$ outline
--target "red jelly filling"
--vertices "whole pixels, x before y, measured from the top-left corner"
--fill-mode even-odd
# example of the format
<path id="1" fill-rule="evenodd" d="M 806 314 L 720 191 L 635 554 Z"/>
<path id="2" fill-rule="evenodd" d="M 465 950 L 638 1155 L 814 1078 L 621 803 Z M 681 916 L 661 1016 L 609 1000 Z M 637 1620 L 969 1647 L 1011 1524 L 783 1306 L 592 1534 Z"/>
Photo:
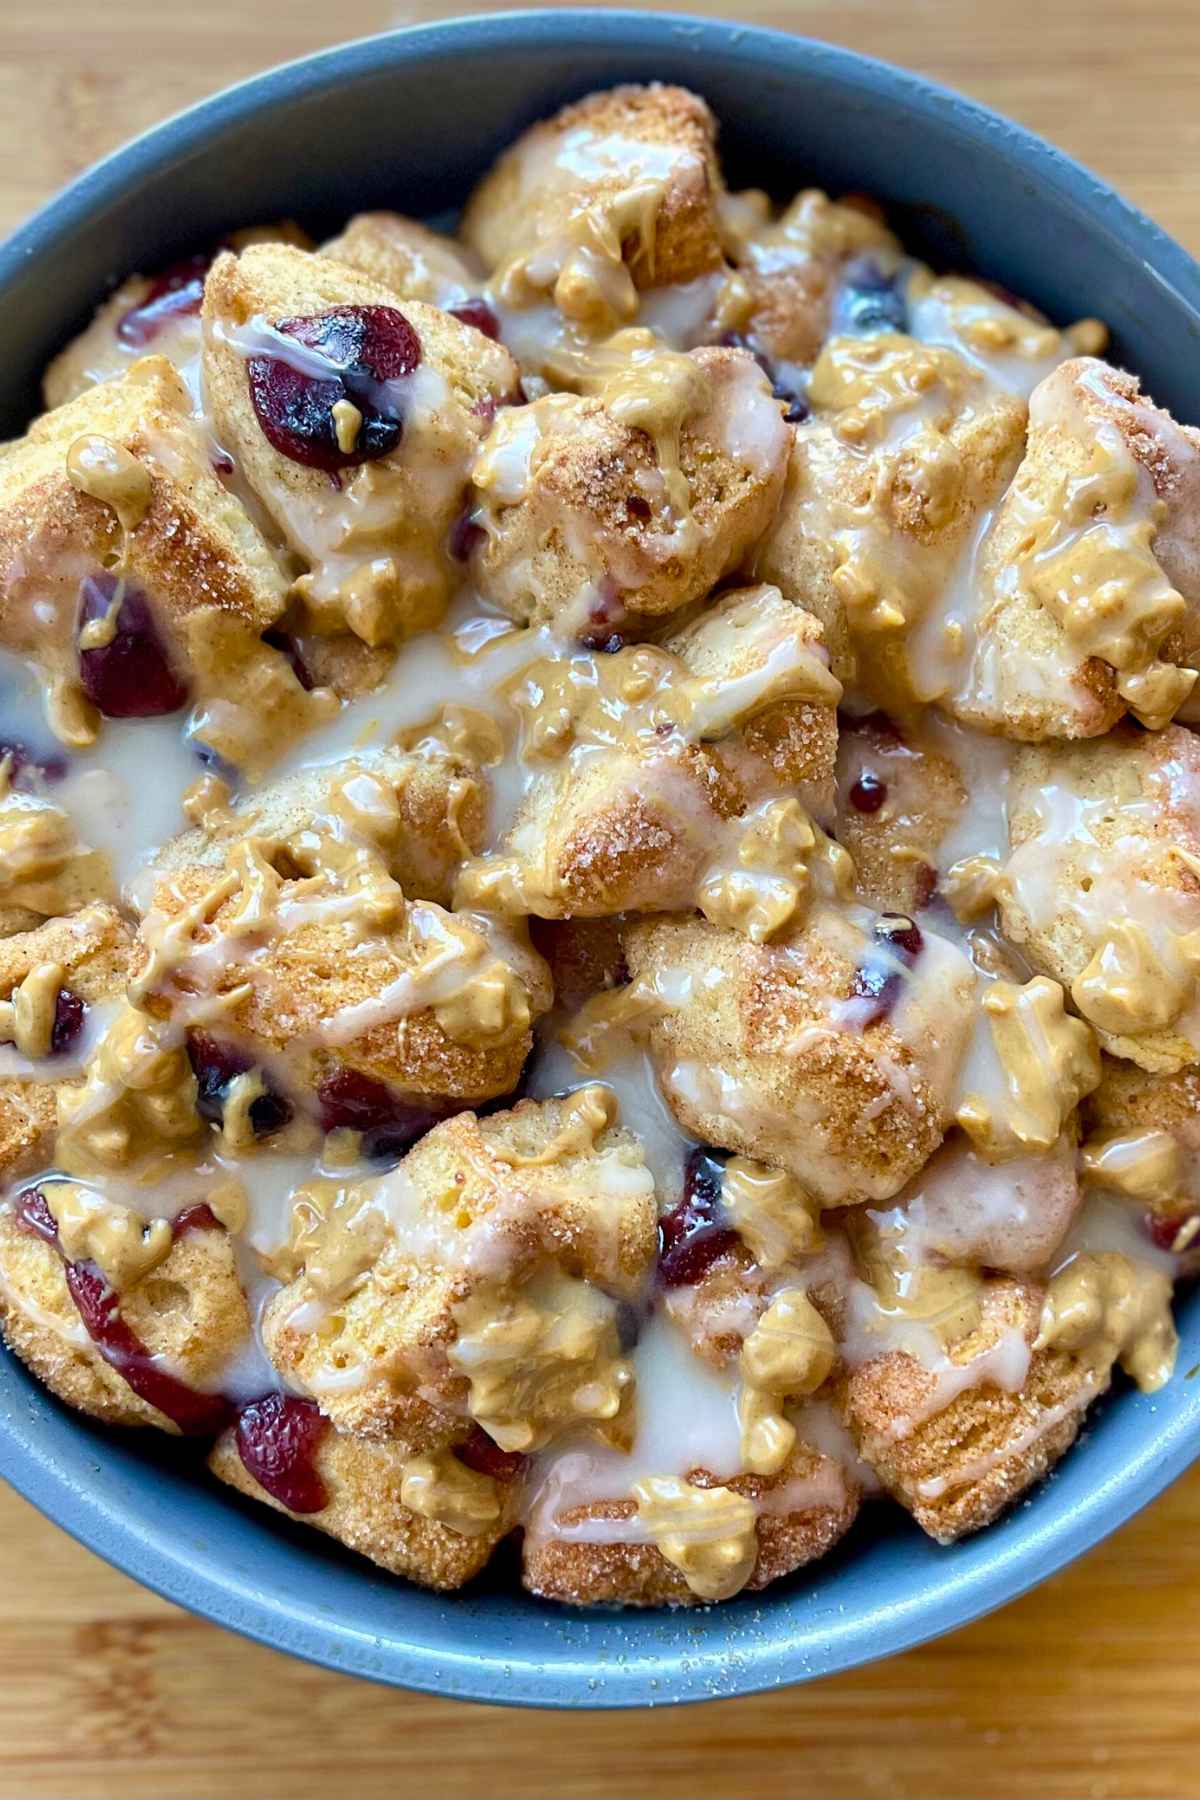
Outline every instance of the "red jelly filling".
<path id="1" fill-rule="evenodd" d="M 328 1503 L 328 1492 L 313 1461 L 329 1423 L 314 1401 L 275 1392 L 241 1407 L 236 1420 L 236 1442 L 243 1465 L 264 1490 L 290 1511 L 303 1514 L 322 1511 Z"/>

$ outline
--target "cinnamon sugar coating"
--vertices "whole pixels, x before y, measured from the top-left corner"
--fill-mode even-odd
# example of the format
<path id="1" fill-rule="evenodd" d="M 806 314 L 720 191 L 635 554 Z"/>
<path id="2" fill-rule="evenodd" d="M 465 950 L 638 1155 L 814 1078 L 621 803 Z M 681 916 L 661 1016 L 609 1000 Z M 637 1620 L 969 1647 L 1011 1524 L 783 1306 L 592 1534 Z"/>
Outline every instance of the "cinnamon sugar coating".
<path id="1" fill-rule="evenodd" d="M 156 1428 L 175 1435 L 179 1428 L 154 1405 L 141 1398 L 90 1340 L 67 1284 L 62 1255 L 52 1245 L 20 1229 L 11 1212 L 0 1213 L 0 1328 L 8 1345 L 57 1397 L 108 1424 Z M 209 1390 L 250 1334 L 250 1317 L 236 1267 L 232 1241 L 224 1229 L 199 1229 L 178 1236 L 164 1261 L 119 1295 L 120 1314 L 150 1356 L 163 1359 L 167 1368 L 192 1388 Z M 53 1201 L 53 1184 L 45 1190 Z"/>

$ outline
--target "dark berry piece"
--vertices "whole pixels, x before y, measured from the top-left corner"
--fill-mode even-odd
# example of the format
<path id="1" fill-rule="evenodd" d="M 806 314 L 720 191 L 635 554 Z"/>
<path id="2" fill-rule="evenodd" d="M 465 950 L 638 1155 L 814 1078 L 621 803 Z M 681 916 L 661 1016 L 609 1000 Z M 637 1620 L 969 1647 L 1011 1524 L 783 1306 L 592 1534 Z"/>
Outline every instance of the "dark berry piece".
<path id="1" fill-rule="evenodd" d="M 341 1068 L 324 1078 L 316 1091 L 322 1130 L 351 1129 L 363 1134 L 366 1155 L 377 1160 L 395 1160 L 448 1114 L 446 1103 L 430 1100 L 403 1098 L 382 1083 L 353 1069 Z"/>
<path id="2" fill-rule="evenodd" d="M 595 653 L 610 655 L 615 654 L 625 647 L 626 639 L 619 633 L 608 633 L 601 630 L 586 633 L 578 639 L 580 646 Z"/>
<path id="3" fill-rule="evenodd" d="M 315 685 L 313 678 L 303 658 L 296 640 L 288 633 L 276 628 L 272 628 L 262 633 L 262 642 L 279 651 L 286 657 L 299 684 L 307 692 L 311 692 Z"/>
<path id="4" fill-rule="evenodd" d="M 281 321 L 276 332 L 303 347 L 292 362 L 285 351 L 249 356 L 247 374 L 252 402 L 261 427 L 272 446 L 290 460 L 334 473 L 387 455 L 398 446 L 403 428 L 400 397 L 387 385 L 413 372 L 421 360 L 421 343 L 409 322 L 397 309 L 385 306 L 343 306 L 315 315 Z M 342 400 L 354 406 L 362 416 L 350 448 L 342 448 L 333 409 Z"/>
<path id="5" fill-rule="evenodd" d="M 627 497 L 625 504 L 628 515 L 639 522 L 648 522 L 652 517 L 652 509 L 649 502 L 642 496 L 634 494 Z"/>
<path id="6" fill-rule="evenodd" d="M 482 298 L 474 297 L 447 308 L 450 314 L 462 322 L 475 328 L 494 341 L 500 341 L 500 323 L 494 311 Z"/>
<path id="7" fill-rule="evenodd" d="M 888 792 L 887 784 L 869 770 L 865 770 L 852 785 L 849 792 L 850 803 L 861 813 L 872 814 L 878 812 L 886 801 Z"/>
<path id="8" fill-rule="evenodd" d="M 864 255 L 850 260 L 845 266 L 842 283 L 834 304 L 833 331 L 855 335 L 866 335 L 879 332 L 905 332 L 908 328 L 908 310 L 902 287 L 904 273 L 902 268 L 888 274 L 872 256 Z"/>
<path id="9" fill-rule="evenodd" d="M 913 902 L 916 910 L 920 911 L 930 906 L 935 898 L 937 886 L 937 871 L 928 863 L 922 862 L 915 865 L 913 871 Z"/>
<path id="10" fill-rule="evenodd" d="M 459 515 L 451 528 L 448 545 L 450 555 L 456 560 L 465 563 L 482 544 L 487 535 L 485 529 L 474 520 L 472 507 L 467 506 Z"/>
<path id="11" fill-rule="evenodd" d="M 618 1303 L 616 1313 L 616 1324 L 620 1349 L 625 1353 L 635 1348 L 640 1339 L 642 1326 L 642 1317 L 637 1307 L 627 1301 L 623 1300 Z"/>
<path id="12" fill-rule="evenodd" d="M 143 300 L 124 313 L 117 324 L 117 335 L 120 341 L 131 348 L 141 348 L 152 342 L 166 324 L 183 316 L 199 314 L 202 304 L 205 279 L 212 260 L 208 254 L 198 254 L 169 266 L 155 278 Z"/>
<path id="13" fill-rule="evenodd" d="M 46 781 L 53 782 L 61 779 L 67 774 L 68 762 L 67 757 L 55 751 L 35 752 L 23 741 L 0 736 L 0 763 L 7 759 L 10 783 L 18 787 L 30 785 L 21 778 L 31 774 L 39 775 Z"/>
<path id="14" fill-rule="evenodd" d="M 659 1279 L 667 1287 L 695 1284 L 701 1280 L 716 1260 L 736 1247 L 739 1241 L 736 1231 L 729 1225 L 722 1198 L 722 1182 L 726 1153 L 702 1147 L 690 1154 L 686 1166 L 684 1196 L 680 1203 L 659 1221 Z"/>
<path id="15" fill-rule="evenodd" d="M 249 1072 L 255 1065 L 254 1058 L 243 1049 L 199 1031 L 189 1034 L 187 1047 L 190 1062 L 197 1081 L 197 1110 L 201 1117 L 218 1124 L 223 1122 L 225 1104 L 231 1084 L 239 1075 Z M 270 1136 L 287 1124 L 293 1116 L 293 1108 L 285 1097 L 270 1087 L 251 1102 L 248 1116 L 256 1138 Z"/>
<path id="16" fill-rule="evenodd" d="M 889 1015 L 900 996 L 904 979 L 902 970 L 896 967 L 897 960 L 907 968 L 913 965 L 923 946 L 923 937 L 919 927 L 906 915 L 880 915 L 873 926 L 876 945 L 855 972 L 851 991 L 852 999 L 871 1002 L 857 1022 L 864 1031 Z"/>
<path id="17" fill-rule="evenodd" d="M 213 1436 L 223 1429 L 229 1418 L 229 1403 L 221 1396 L 198 1392 L 164 1369 L 120 1314 L 118 1297 L 94 1262 L 67 1262 L 65 1272 L 68 1287 L 84 1325 L 104 1360 L 119 1374 L 138 1397 L 170 1418 L 184 1436 Z"/>
<path id="18" fill-rule="evenodd" d="M 85 693 L 104 716 L 112 718 L 144 718 L 168 715 L 188 704 L 188 688 L 173 669 L 147 597 L 137 589 L 124 586 L 115 621 L 115 636 L 105 646 L 79 650 L 80 681 Z M 118 579 L 109 572 L 86 577 L 81 585 L 78 630 L 91 623 L 106 618 L 117 595 Z"/>
<path id="19" fill-rule="evenodd" d="M 838 713 L 839 730 L 865 734 L 876 740 L 881 746 L 892 747 L 902 746 L 904 740 L 899 727 L 886 713 L 878 710 L 863 714 Z"/>
<path id="20" fill-rule="evenodd" d="M 315 1466 L 315 1455 L 330 1424 L 314 1401 L 276 1392 L 241 1407 L 236 1420 L 236 1440 L 241 1462 L 262 1488 L 291 1512 L 305 1515 L 322 1511 L 328 1503 L 328 1492 Z"/>
<path id="21" fill-rule="evenodd" d="M 181 1210 L 172 1221 L 172 1231 L 174 1239 L 179 1239 L 192 1231 L 205 1230 L 224 1230 L 223 1226 L 206 1202 L 197 1202 Z"/>
<path id="22" fill-rule="evenodd" d="M 25 1189 L 18 1197 L 14 1205 L 14 1215 L 18 1229 L 28 1235 L 38 1236 L 48 1243 L 58 1247 L 58 1230 L 56 1222 L 43 1193 L 38 1187 Z"/>
<path id="23" fill-rule="evenodd" d="M 454 1455 L 468 1467 L 501 1482 L 510 1482 L 522 1474 L 529 1460 L 523 1453 L 503 1451 L 479 1425 L 473 1425 L 470 1434 L 465 1441 L 454 1447 Z"/>
<path id="24" fill-rule="evenodd" d="M 1200 1247 L 1200 1215 L 1193 1211 L 1176 1213 L 1170 1215 L 1147 1213 L 1143 1219 L 1148 1236 L 1159 1249 L 1169 1253 L 1180 1254 L 1184 1251 Z M 1175 1246 L 1190 1225 L 1192 1234 L 1184 1236 L 1180 1252 L 1175 1252 Z"/>
<path id="25" fill-rule="evenodd" d="M 82 1031 L 87 1015 L 87 1006 L 83 999 L 71 990 L 62 987 L 56 998 L 54 1019 L 52 1027 L 50 1055 L 64 1055 L 74 1046 Z"/>
<path id="26" fill-rule="evenodd" d="M 719 346 L 743 350 L 751 354 L 770 383 L 773 397 L 785 404 L 784 422 L 798 423 L 807 418 L 810 410 L 806 397 L 791 383 L 782 379 L 770 358 L 745 334 L 728 330 L 719 340 Z"/>

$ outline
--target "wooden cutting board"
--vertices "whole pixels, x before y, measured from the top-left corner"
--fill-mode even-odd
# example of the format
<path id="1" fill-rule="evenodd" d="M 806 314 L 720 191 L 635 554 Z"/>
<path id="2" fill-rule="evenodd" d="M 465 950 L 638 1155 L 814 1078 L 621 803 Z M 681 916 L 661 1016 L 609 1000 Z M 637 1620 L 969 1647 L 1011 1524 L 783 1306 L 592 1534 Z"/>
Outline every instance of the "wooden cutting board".
<path id="1" fill-rule="evenodd" d="M 694 1800 L 754 1800 L 795 1795 L 863 1800 L 1059 1800 L 1198 1796 L 1197 1691 L 1200 1675 L 1200 1470 L 1104 1547 L 1003 1613 L 924 1650 L 810 1688 L 662 1713 L 576 1716 L 494 1710 L 373 1689 L 293 1662 L 190 1618 L 107 1568 L 10 1494 L 0 1491 L 0 1800 L 377 1800 L 402 1793 L 416 1800 Z M 1008 0 L 990 7 L 959 0 L 816 0 L 705 7 L 690 7 L 823 37 L 909 66 L 968 92 L 1030 125 L 1094 167 L 1195 251 L 1200 248 L 1200 7 L 1195 0 Z M 0 226 L 7 230 L 58 186 L 127 137 L 226 83 L 339 40 L 454 12 L 436 0 L 397 9 L 368 0 L 213 0 L 187 7 L 166 0 L 6 0 L 0 14 Z"/>

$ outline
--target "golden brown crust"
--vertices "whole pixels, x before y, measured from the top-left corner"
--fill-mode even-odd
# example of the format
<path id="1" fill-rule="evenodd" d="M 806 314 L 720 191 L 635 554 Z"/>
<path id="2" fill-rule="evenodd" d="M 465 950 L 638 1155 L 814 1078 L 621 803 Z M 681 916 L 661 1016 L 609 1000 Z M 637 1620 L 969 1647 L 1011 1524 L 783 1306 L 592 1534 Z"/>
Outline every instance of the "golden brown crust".
<path id="1" fill-rule="evenodd" d="M 736 232 L 728 251 L 749 296 L 742 328 L 768 356 L 804 367 L 814 363 L 828 334 L 837 287 L 848 259 L 876 252 L 889 263 L 901 253 L 899 243 L 869 204 L 854 199 L 835 201 L 816 188 L 801 191 L 776 221 L 765 221 L 743 234 Z"/>
<path id="2" fill-rule="evenodd" d="M 209 1456 L 209 1468 L 215 1476 L 240 1492 L 326 1534 L 392 1573 L 434 1590 L 448 1591 L 461 1587 L 485 1566 L 496 1546 L 515 1526 L 520 1483 L 495 1483 L 501 1511 L 495 1525 L 477 1536 L 465 1536 L 404 1506 L 400 1489 L 413 1449 L 403 1441 L 364 1442 L 331 1429 L 320 1439 L 312 1464 L 328 1495 L 328 1504 L 318 1513 L 294 1514 L 260 1486 L 241 1460 L 232 1428 L 219 1439 Z"/>
<path id="3" fill-rule="evenodd" d="M 524 623 L 557 623 L 580 633 L 634 632 L 704 596 L 745 564 L 774 517 L 786 470 L 787 435 L 765 377 L 745 351 L 701 348 L 690 355 L 711 382 L 709 402 L 682 425 L 678 462 L 690 495 L 690 535 L 682 536 L 647 514 L 646 487 L 652 488 L 660 467 L 653 442 L 645 431 L 618 422 L 597 399 L 556 396 L 517 415 L 518 429 L 525 430 L 524 412 L 540 423 L 523 492 L 513 504 L 499 503 L 493 527 L 473 561 L 482 592 Z M 763 416 L 757 443 L 749 450 L 737 437 L 738 422 L 752 411 Z"/>
<path id="4" fill-rule="evenodd" d="M 413 219 L 393 212 L 356 213 L 337 236 L 321 246 L 321 256 L 348 266 L 393 289 L 401 297 L 420 300 L 444 307 L 478 292 L 483 278 L 478 266 L 460 244 Z"/>
<path id="5" fill-rule="evenodd" d="M 453 1309 L 496 1275 L 517 1285 L 549 1262 L 613 1292 L 636 1294 L 657 1252 L 653 1184 L 647 1179 L 631 1190 L 627 1175 L 642 1167 L 640 1146 L 630 1132 L 608 1128 L 589 1149 L 564 1149 L 545 1165 L 534 1160 L 560 1137 L 571 1117 L 570 1101 L 554 1100 L 521 1102 L 512 1110 L 481 1119 L 466 1111 L 437 1126 L 416 1144 L 387 1182 L 394 1186 L 418 1236 L 415 1249 L 408 1229 L 389 1234 L 368 1270 L 316 1331 L 301 1308 L 310 1294 L 303 1274 L 272 1300 L 264 1319 L 264 1339 L 271 1359 L 288 1380 L 314 1395 L 339 1428 L 372 1439 L 427 1428 L 431 1393 L 446 1407 L 462 1409 L 468 1385 L 445 1361 L 459 1328 Z M 487 1239 L 486 1255 L 474 1261 L 458 1248 L 472 1232 Z M 607 1186 L 602 1158 L 621 1163 L 623 1179 L 615 1191 Z M 345 1370 L 363 1371 L 363 1380 L 346 1382 Z"/>
<path id="6" fill-rule="evenodd" d="M 313 579 L 298 582 L 296 593 L 314 628 L 325 633 L 349 628 L 371 645 L 382 645 L 438 623 L 456 575 L 447 540 L 461 506 L 469 468 L 495 406 L 517 392 L 518 369 L 506 350 L 477 331 L 422 301 L 405 300 L 403 314 L 421 342 L 420 379 L 434 384 L 437 396 L 409 409 L 401 442 L 393 452 L 350 471 L 335 492 L 326 473 L 293 461 L 273 449 L 260 426 L 249 394 L 245 352 L 230 335 L 253 330 L 255 319 L 271 325 L 345 305 L 397 307 L 394 289 L 340 262 L 284 246 L 256 246 L 237 256 L 218 256 L 205 283 L 205 384 L 215 429 L 236 459 L 245 481 L 297 556 L 312 567 Z M 352 508 L 357 500 L 372 516 L 359 531 Z"/>
<path id="7" fill-rule="evenodd" d="M 1025 405 L 1010 394 L 986 391 L 981 376 L 952 354 L 888 335 L 875 340 L 879 355 L 928 361 L 936 373 L 924 390 L 937 401 L 936 428 L 909 406 L 899 409 L 877 442 L 843 434 L 843 421 L 856 407 L 837 404 L 794 427 L 787 481 L 774 526 L 763 544 L 756 573 L 797 598 L 820 620 L 836 674 L 867 702 L 887 708 L 910 708 L 918 698 L 907 638 L 922 616 L 940 610 L 947 585 L 978 517 L 1002 494 L 1018 463 L 1024 443 Z M 884 617 L 894 605 L 908 631 Z M 834 385 L 828 398 L 842 398 Z"/>
<path id="8" fill-rule="evenodd" d="M 770 653 L 786 646 L 814 651 L 823 664 L 828 660 L 820 620 L 769 584 L 731 590 L 709 601 L 697 617 L 663 641 L 692 676 L 730 684 L 762 670 Z M 834 705 L 790 697 L 756 711 L 739 726 L 733 746 L 727 739 L 716 744 L 715 753 L 730 775 L 740 776 L 744 786 L 752 786 L 757 764 L 778 782 L 797 788 L 807 808 L 827 816 L 833 801 L 833 778 L 838 739 L 838 719 Z"/>
<path id="9" fill-rule="evenodd" d="M 336 825 L 336 795 L 344 785 L 362 776 L 391 800 L 376 842 L 387 869 L 408 898 L 448 905 L 462 859 L 480 849 L 485 832 L 488 797 L 479 766 L 451 753 L 429 750 L 407 753 L 391 749 L 348 757 L 331 766 L 308 769 L 254 789 L 220 816 L 214 829 L 204 824 L 170 841 L 155 859 L 155 868 L 165 873 L 191 867 L 222 868 L 233 844 L 246 835 L 261 837 L 285 849 L 316 829 Z M 0 970 L 3 966 L 3 947 L 0 943 Z"/>
<path id="10" fill-rule="evenodd" d="M 681 975 L 693 975 L 689 996 L 649 1025 L 651 1049 L 669 1102 L 685 1131 L 698 1139 L 788 1169 L 828 1205 L 892 1196 L 922 1166 L 942 1139 L 948 1097 L 934 1093 L 918 1059 L 883 1020 L 856 1032 L 828 1029 L 828 1003 L 849 995 L 855 967 L 821 929 L 806 928 L 781 945 L 757 945 L 700 921 L 673 918 L 627 926 L 623 939 L 632 975 L 673 990 Z M 942 1028 L 954 1029 L 944 1009 Z"/>
<path id="11" fill-rule="evenodd" d="M 618 916 L 551 920 L 530 918 L 530 936 L 535 949 L 543 956 L 551 970 L 556 1004 L 574 1011 L 593 995 L 621 985 L 629 979 L 621 938 L 623 920 Z"/>
<path id="12" fill-rule="evenodd" d="M 840 1406 L 862 1454 L 889 1490 L 930 1536 L 945 1544 L 983 1527 L 1046 1474 L 1077 1436 L 1087 1404 L 1107 1387 L 1107 1378 L 1098 1383 L 1078 1360 L 1059 1350 L 1034 1351 L 1019 1393 L 991 1385 L 970 1386 L 928 1417 L 928 1408 L 936 1403 L 938 1377 L 904 1351 L 888 1352 L 857 1367 L 843 1384 Z M 987 1283 L 981 1325 L 949 1353 L 956 1363 L 988 1352 L 1004 1332 L 1018 1332 L 1032 1345 L 1040 1319 L 1043 1290 L 1034 1283 L 998 1280 Z"/>
<path id="13" fill-rule="evenodd" d="M 1100 739 L 1077 744 L 1025 748 L 1018 753 L 1011 772 L 1008 813 L 1012 855 L 999 882 L 998 900 L 1003 931 L 1035 968 L 1071 989 L 1091 963 L 1110 929 L 1129 909 L 1131 892 L 1152 893 L 1165 917 L 1173 895 L 1193 903 L 1200 895 L 1200 878 L 1184 858 L 1200 856 L 1200 836 L 1190 795 L 1200 776 L 1200 738 L 1182 725 L 1148 733 L 1128 724 Z M 1106 1050 L 1157 1071 L 1172 1071 L 1197 1060 L 1197 1048 L 1172 1019 L 1159 1028 L 1124 1031 L 1106 1028 L 1080 1003 Z M 1166 977 L 1149 972 L 1149 985 L 1162 994 Z"/>
<path id="14" fill-rule="evenodd" d="M 245 999 L 224 1014 L 230 1028 L 278 1053 L 297 1042 L 309 1044 L 314 1087 L 318 1071 L 350 1067 L 403 1093 L 464 1104 L 508 1094 L 516 1084 L 532 1044 L 532 1027 L 500 1039 L 461 1041 L 446 1034 L 430 1005 L 364 1029 L 342 1044 L 322 1043 L 324 1026 L 342 1010 L 375 999 L 421 961 L 421 945 L 400 934 L 382 935 L 362 946 L 354 959 L 346 956 L 346 936 L 340 918 L 309 917 L 276 938 L 253 983 L 247 985 L 236 961 L 222 968 L 213 987 L 218 994 L 249 985 Z M 175 869 L 158 881 L 154 893 L 155 913 L 168 920 L 178 917 L 213 888 L 213 869 L 201 863 Z M 549 979 L 539 957 L 514 942 L 514 970 L 525 988 L 531 1019 L 546 1009 L 551 999 Z M 220 934 L 236 910 L 237 895 L 225 901 L 193 935 L 199 945 Z M 171 1009 L 168 998 L 153 995 L 146 1009 L 165 1018 Z M 135 961 L 135 973 L 143 967 L 148 953 L 143 944 Z"/>
<path id="15" fill-rule="evenodd" d="M 116 907 L 98 901 L 63 919 L 50 919 L 32 929 L 0 940 L 0 999 L 11 997 L 13 989 L 39 964 L 56 963 L 63 967 L 65 983 L 86 1002 L 108 999 L 122 993 L 128 976 L 134 936 Z"/>
<path id="16" fill-rule="evenodd" d="M 524 1540 L 523 1585 L 541 1597 L 580 1605 L 679 1606 L 702 1604 L 683 1576 L 653 1544 L 580 1542 L 528 1532 Z M 860 1493 L 852 1482 L 842 1479 L 840 1500 L 824 1504 L 800 1502 L 793 1510 L 762 1511 L 757 1522 L 758 1555 L 746 1589 L 756 1592 L 824 1555 L 846 1532 L 857 1514 Z M 799 1444 L 782 1473 L 770 1478 L 746 1475 L 720 1482 L 702 1467 L 689 1472 L 687 1479 L 700 1488 L 723 1486 L 749 1498 L 769 1500 L 792 1484 L 837 1485 L 834 1465 L 805 1444 Z M 560 1513 L 559 1523 L 567 1527 L 589 1520 L 627 1521 L 636 1509 L 630 1501 L 594 1502 Z"/>
<path id="17" fill-rule="evenodd" d="M 38 656 L 52 676 L 75 677 L 74 631 L 79 582 L 120 561 L 128 583 L 146 593 L 165 625 L 175 658 L 187 665 L 186 621 L 204 608 L 235 616 L 258 634 L 281 615 L 286 585 L 273 554 L 240 505 L 215 478 L 190 419 L 190 398 L 178 374 L 163 357 L 142 358 L 123 378 L 103 383 L 34 423 L 27 437 L 0 461 L 0 640 L 8 648 Z M 74 487 L 65 468 L 68 449 L 79 437 L 98 434 L 130 452 L 150 474 L 150 501 L 140 523 L 124 533 L 113 507 Z M 34 594 L 42 603 L 51 595 L 59 617 L 49 629 L 43 611 L 32 611 Z"/>
<path id="18" fill-rule="evenodd" d="M 720 265 L 721 253 L 715 203 L 722 182 L 715 152 L 716 124 L 704 101 L 684 89 L 653 82 L 647 86 L 623 86 L 590 95 L 530 129 L 504 152 L 473 194 L 462 217 L 462 235 L 488 268 L 495 268 L 525 246 L 561 233 L 569 212 L 584 204 L 604 212 L 630 187 L 630 162 L 637 163 L 639 146 L 660 147 L 670 153 L 670 166 L 655 193 L 650 225 L 622 244 L 622 252 L 636 286 L 645 288 L 688 281 Z M 595 175 L 555 174 L 555 156 L 567 137 L 585 149 L 590 145 L 599 165 Z M 602 167 L 606 140 L 621 142 L 625 152 L 609 171 Z M 651 155 L 646 164 L 654 170 L 659 160 Z"/>

